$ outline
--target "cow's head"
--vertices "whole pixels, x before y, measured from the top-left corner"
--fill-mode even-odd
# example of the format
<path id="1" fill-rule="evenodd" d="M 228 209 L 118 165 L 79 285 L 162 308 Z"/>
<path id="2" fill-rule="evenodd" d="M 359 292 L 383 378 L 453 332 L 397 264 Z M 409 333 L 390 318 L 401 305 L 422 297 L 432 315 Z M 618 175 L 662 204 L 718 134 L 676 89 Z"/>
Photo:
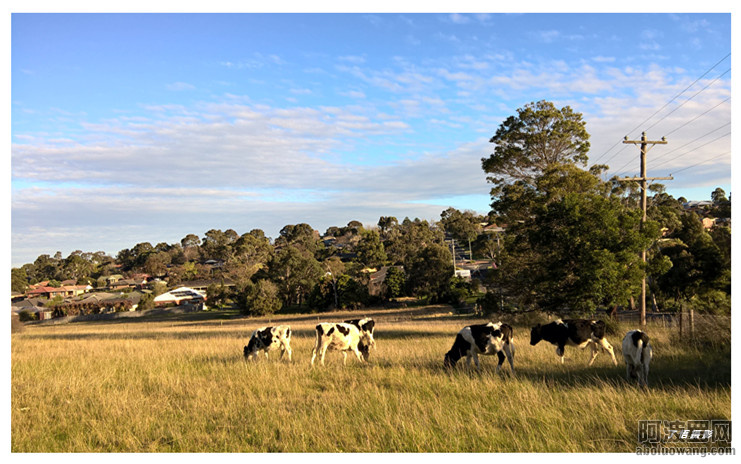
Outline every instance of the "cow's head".
<path id="1" fill-rule="evenodd" d="M 540 341 L 542 340 L 541 330 L 542 328 L 541 324 L 537 324 L 536 326 L 531 329 L 531 337 L 530 344 L 534 346 L 535 345 Z"/>
<path id="2" fill-rule="evenodd" d="M 259 349 L 257 339 L 254 337 L 249 340 L 248 345 L 244 346 L 244 356 L 247 360 L 251 360 L 254 356 L 255 357 Z"/>
<path id="3" fill-rule="evenodd" d="M 456 352 L 455 354 L 453 350 L 451 350 L 445 354 L 444 361 L 444 367 L 449 369 L 454 367 L 459 359 L 460 359 L 460 356 L 456 356 Z"/>

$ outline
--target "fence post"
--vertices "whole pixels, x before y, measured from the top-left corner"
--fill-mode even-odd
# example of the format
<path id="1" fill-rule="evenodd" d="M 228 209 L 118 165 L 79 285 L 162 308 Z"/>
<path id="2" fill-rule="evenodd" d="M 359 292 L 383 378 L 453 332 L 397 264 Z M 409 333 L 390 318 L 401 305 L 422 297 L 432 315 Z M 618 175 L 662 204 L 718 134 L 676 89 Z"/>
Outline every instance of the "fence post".
<path id="1" fill-rule="evenodd" d="M 682 339 L 683 333 L 683 315 L 684 309 L 683 304 L 680 304 L 679 315 L 679 333 L 680 339 Z"/>
<path id="2" fill-rule="evenodd" d="M 689 316 L 690 330 L 690 340 L 694 339 L 694 309 L 690 308 Z"/>

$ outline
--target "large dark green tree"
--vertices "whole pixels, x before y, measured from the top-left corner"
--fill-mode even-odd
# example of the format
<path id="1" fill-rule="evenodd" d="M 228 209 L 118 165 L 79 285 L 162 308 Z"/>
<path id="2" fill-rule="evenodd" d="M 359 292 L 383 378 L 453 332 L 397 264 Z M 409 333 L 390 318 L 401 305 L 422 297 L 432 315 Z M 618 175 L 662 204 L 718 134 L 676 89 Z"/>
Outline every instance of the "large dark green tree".
<path id="1" fill-rule="evenodd" d="M 589 314 L 598 307 L 613 305 L 625 301 L 636 292 L 645 268 L 638 254 L 659 236 L 659 228 L 653 221 L 641 226 L 639 211 L 626 205 L 620 193 L 599 178 L 607 166 L 596 165 L 589 170 L 583 169 L 588 159 L 589 137 L 581 114 L 568 107 L 559 109 L 549 101 L 528 104 L 502 124 L 490 141 L 495 144 L 494 154 L 482 160 L 482 167 L 494 185 L 491 192 L 493 213 L 503 217 L 509 225 L 501 252 L 501 263 L 495 274 L 494 288 L 507 297 L 508 304 L 557 312 L 576 311 Z"/>
<path id="2" fill-rule="evenodd" d="M 491 191 L 493 202 L 492 206 L 495 213 L 508 216 L 516 220 L 527 217 L 529 206 L 533 201 L 532 197 L 536 192 L 536 182 L 547 169 L 560 165 L 576 165 L 585 166 L 590 145 L 589 138 L 581 113 L 574 112 L 569 106 L 558 109 L 552 102 L 540 101 L 526 105 L 517 110 L 517 115 L 508 117 L 500 126 L 490 141 L 495 145 L 494 152 L 487 158 L 482 158 L 482 166 L 487 175 L 487 180 L 494 185 Z"/>

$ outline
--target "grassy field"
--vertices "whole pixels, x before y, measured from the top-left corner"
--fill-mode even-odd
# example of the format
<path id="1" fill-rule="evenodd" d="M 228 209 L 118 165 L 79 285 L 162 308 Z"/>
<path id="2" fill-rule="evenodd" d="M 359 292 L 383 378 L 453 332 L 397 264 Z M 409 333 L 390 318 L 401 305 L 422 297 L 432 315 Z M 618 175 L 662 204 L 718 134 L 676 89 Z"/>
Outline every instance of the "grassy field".
<path id="1" fill-rule="evenodd" d="M 460 366 L 450 373 L 442 368 L 443 357 L 461 326 L 482 321 L 454 316 L 447 307 L 272 317 L 272 323 L 288 323 L 293 329 L 293 363 L 273 359 L 246 363 L 241 352 L 252 330 L 267 323 L 268 319 L 215 319 L 184 315 L 171 319 L 27 326 L 23 332 L 11 335 L 11 451 L 16 452 L 543 452 L 636 452 L 638 419 L 731 419 L 730 352 L 706 347 L 701 349 L 677 344 L 670 329 L 649 326 L 655 356 L 651 368 L 651 388 L 645 391 L 625 381 L 620 344 L 623 334 L 633 327 L 621 326 L 618 334 L 609 336 L 619 360 L 618 368 L 602 353 L 588 369 L 589 352 L 567 348 L 565 365 L 560 364 L 551 344 L 529 345 L 529 326 L 515 323 L 515 376 L 494 374 L 496 357 L 482 357 L 482 374 L 468 372 Z M 377 320 L 376 345 L 369 365 L 361 366 L 353 356 L 343 368 L 341 354 L 329 352 L 326 367 L 309 367 L 316 321 L 335 321 L 360 315 L 372 316 Z"/>

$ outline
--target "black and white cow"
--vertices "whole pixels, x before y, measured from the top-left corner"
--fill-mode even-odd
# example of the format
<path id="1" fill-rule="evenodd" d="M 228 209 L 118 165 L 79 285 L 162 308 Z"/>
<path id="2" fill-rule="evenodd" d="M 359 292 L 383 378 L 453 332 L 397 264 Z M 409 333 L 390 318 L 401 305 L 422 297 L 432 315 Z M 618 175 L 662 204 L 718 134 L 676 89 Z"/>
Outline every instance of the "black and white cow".
<path id="1" fill-rule="evenodd" d="M 628 331 L 622 342 L 622 349 L 624 358 L 626 365 L 626 380 L 637 379 L 640 386 L 648 386 L 649 365 L 652 358 L 652 348 L 649 342 L 649 338 L 647 334 L 639 330 Z"/>
<path id="2" fill-rule="evenodd" d="M 562 321 L 560 319 L 545 325 L 539 324 L 532 328 L 530 344 L 534 346 L 540 341 L 544 340 L 556 346 L 556 353 L 560 358 L 562 364 L 564 360 L 564 346 L 577 346 L 583 349 L 590 345 L 592 355 L 588 365 L 591 366 L 600 350 L 607 351 L 611 356 L 614 364 L 618 365 L 615 357 L 613 348 L 605 338 L 605 322 L 601 321 L 574 319 Z"/>
<path id="3" fill-rule="evenodd" d="M 365 318 L 361 319 L 355 319 L 342 321 L 345 323 L 351 324 L 356 326 L 360 330 L 364 330 L 369 332 L 372 336 L 374 332 L 375 322 L 372 318 Z M 370 350 L 370 346 L 365 344 L 361 339 L 358 345 L 358 349 L 361 353 L 365 361 L 369 361 Z"/>
<path id="4" fill-rule="evenodd" d="M 289 326 L 276 326 L 274 327 L 263 327 L 256 330 L 252 334 L 247 346 L 244 347 L 244 357 L 248 360 L 256 358 L 261 350 L 263 351 L 267 360 L 269 351 L 273 351 L 279 349 L 281 350 L 281 360 L 287 352 L 289 362 L 291 361 L 292 351 L 290 346 L 291 330 Z"/>
<path id="5" fill-rule="evenodd" d="M 485 324 L 467 326 L 460 330 L 455 339 L 453 346 L 446 354 L 444 358 L 444 366 L 448 368 L 454 367 L 457 362 L 464 356 L 466 356 L 467 365 L 470 369 L 472 357 L 477 370 L 480 369 L 478 355 L 498 355 L 499 361 L 496 369 L 498 373 L 506 357 L 514 374 L 513 356 L 514 358 L 513 331 L 512 327 L 501 322 L 495 323 L 490 322 Z"/>
<path id="6" fill-rule="evenodd" d="M 346 364 L 347 354 L 351 350 L 362 364 L 366 362 L 359 348 L 361 346 L 373 347 L 375 344 L 372 331 L 368 331 L 358 328 L 356 325 L 347 323 L 321 323 L 316 326 L 316 343 L 312 354 L 311 365 L 313 365 L 317 355 L 319 355 L 321 364 L 324 365 L 324 361 L 327 349 L 331 349 L 340 351 L 344 354 L 343 363 Z"/>

